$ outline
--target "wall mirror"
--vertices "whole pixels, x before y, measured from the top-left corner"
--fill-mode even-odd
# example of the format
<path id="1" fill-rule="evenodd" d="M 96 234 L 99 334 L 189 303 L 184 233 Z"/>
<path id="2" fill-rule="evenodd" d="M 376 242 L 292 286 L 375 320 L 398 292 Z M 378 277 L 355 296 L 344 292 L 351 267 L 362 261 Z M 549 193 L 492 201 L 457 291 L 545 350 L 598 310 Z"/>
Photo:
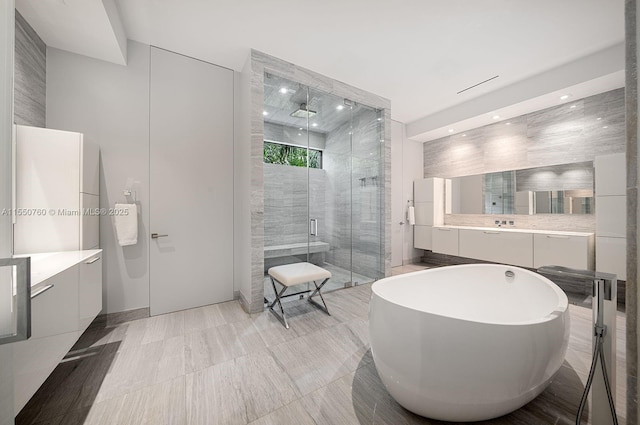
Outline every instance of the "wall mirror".
<path id="1" fill-rule="evenodd" d="M 594 205 L 594 174 L 593 161 L 565 164 L 458 177 L 445 180 L 445 213 L 450 214 L 562 214 L 593 214 L 595 210 Z"/>

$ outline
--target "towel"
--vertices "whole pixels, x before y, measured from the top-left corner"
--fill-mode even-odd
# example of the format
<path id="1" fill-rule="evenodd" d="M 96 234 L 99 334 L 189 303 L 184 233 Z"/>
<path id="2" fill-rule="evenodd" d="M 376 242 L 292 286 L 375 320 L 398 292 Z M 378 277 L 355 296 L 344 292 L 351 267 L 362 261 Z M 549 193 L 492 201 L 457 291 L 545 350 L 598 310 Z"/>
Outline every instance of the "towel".
<path id="1" fill-rule="evenodd" d="M 410 225 L 415 225 L 415 210 L 414 206 L 409 206 L 408 208 L 407 215 L 407 219 Z"/>
<path id="2" fill-rule="evenodd" d="M 120 246 L 125 246 L 137 244 L 138 229 L 137 204 L 115 204 L 115 210 L 119 213 L 114 215 L 114 221 L 118 242 Z M 125 209 L 128 213 L 124 213 Z"/>

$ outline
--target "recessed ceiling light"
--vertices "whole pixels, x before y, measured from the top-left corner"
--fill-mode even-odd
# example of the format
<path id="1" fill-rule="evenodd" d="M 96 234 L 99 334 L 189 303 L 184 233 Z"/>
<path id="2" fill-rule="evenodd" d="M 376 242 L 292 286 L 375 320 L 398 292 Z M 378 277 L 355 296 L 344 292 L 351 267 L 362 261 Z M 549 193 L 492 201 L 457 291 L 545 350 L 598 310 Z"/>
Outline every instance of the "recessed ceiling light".
<path id="1" fill-rule="evenodd" d="M 495 120 L 500 119 L 500 116 L 498 115 L 494 115 L 492 118 Z"/>
<path id="2" fill-rule="evenodd" d="M 267 111 L 263 111 L 263 116 L 267 116 L 268 114 L 268 112 Z"/>
<path id="3" fill-rule="evenodd" d="M 453 133 L 454 131 L 454 129 L 449 129 L 448 131 L 449 133 Z"/>
<path id="4" fill-rule="evenodd" d="M 314 127 L 317 127 L 318 125 L 318 124 L 314 122 L 313 124 L 312 122 L 312 126 Z"/>
<path id="5" fill-rule="evenodd" d="M 462 137 L 466 137 L 466 134 L 462 134 Z"/>
<path id="6" fill-rule="evenodd" d="M 575 105 L 573 105 L 570 107 L 571 109 L 576 108 L 577 105 L 573 104 Z"/>
<path id="7" fill-rule="evenodd" d="M 567 94 L 564 95 L 563 94 L 560 98 L 560 100 L 565 100 L 569 98 L 571 96 Z"/>
<path id="8" fill-rule="evenodd" d="M 300 133 L 298 133 L 298 136 L 302 136 L 302 134 Z"/>
<path id="9" fill-rule="evenodd" d="M 283 88 L 280 88 L 279 92 L 283 94 L 287 94 L 288 93 L 288 89 L 285 87 L 281 87 Z"/>
<path id="10" fill-rule="evenodd" d="M 344 109 L 344 106 L 343 105 L 339 105 L 335 108 L 339 111 L 340 111 Z"/>
<path id="11" fill-rule="evenodd" d="M 609 127 L 607 126 L 603 126 L 603 129 L 607 129 Z"/>
<path id="12" fill-rule="evenodd" d="M 383 119 L 381 118 L 377 118 L 377 121 L 381 121 Z"/>
<path id="13" fill-rule="evenodd" d="M 302 129 L 304 128 L 299 128 L 300 131 L 304 130 Z"/>
<path id="14" fill-rule="evenodd" d="M 597 118 L 598 122 L 599 121 L 603 119 L 600 117 Z"/>
<path id="15" fill-rule="evenodd" d="M 507 122 L 506 125 L 511 125 L 511 123 L 509 122 Z"/>

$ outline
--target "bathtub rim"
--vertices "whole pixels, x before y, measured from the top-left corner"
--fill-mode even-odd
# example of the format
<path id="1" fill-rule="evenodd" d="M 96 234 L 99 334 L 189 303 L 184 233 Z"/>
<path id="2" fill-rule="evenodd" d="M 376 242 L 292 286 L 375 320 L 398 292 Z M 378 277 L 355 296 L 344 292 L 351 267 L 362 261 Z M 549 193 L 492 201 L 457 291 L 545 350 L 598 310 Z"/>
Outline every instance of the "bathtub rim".
<path id="1" fill-rule="evenodd" d="M 481 263 L 476 264 L 466 264 L 436 267 L 384 278 L 373 283 L 371 287 L 372 297 L 375 296 L 384 301 L 402 308 L 420 313 L 471 323 L 485 324 L 495 326 L 514 326 L 531 325 L 549 322 L 567 313 L 569 309 L 569 303 L 567 295 L 561 288 L 548 278 L 538 273 L 521 267 L 503 264 Z M 474 267 L 499 267 L 513 269 L 526 273 L 541 280 L 551 288 L 556 295 L 558 303 L 553 310 L 541 317 L 524 321 L 510 322 L 502 322 L 483 320 L 473 320 L 436 313 L 423 309 L 416 308 L 392 301 L 385 297 L 376 291 L 376 286 L 380 287 L 390 282 L 411 276 L 447 269 L 473 268 Z M 369 314 L 373 313 L 370 308 Z"/>

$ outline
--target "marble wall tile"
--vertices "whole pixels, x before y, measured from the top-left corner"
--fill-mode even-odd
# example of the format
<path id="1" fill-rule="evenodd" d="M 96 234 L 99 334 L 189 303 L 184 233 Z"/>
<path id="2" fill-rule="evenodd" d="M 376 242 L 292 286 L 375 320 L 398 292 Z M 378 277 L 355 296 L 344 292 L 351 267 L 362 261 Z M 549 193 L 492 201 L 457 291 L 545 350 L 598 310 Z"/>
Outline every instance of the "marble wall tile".
<path id="1" fill-rule="evenodd" d="M 625 119 L 624 100 L 625 90 L 621 88 L 536 112 L 424 143 L 424 177 L 454 177 L 561 164 L 591 161 L 598 155 L 625 151 L 624 123 Z M 584 231 L 595 231 L 595 220 L 593 216 L 555 216 L 535 215 L 530 217 L 520 216 L 508 217 L 500 215 L 500 219 L 515 220 L 518 227 Z M 494 217 L 489 215 L 460 216 L 445 215 L 445 224 L 477 226 L 493 225 Z"/>
<path id="2" fill-rule="evenodd" d="M 583 161 L 592 161 L 597 154 L 625 152 L 624 133 L 624 88 L 611 91 L 507 120 L 424 143 L 424 177 L 452 177 Z"/>
<path id="3" fill-rule="evenodd" d="M 444 225 L 468 226 L 495 227 L 494 220 L 513 220 L 516 228 L 566 231 L 568 229 L 580 232 L 595 232 L 595 215 L 576 215 L 554 214 L 518 215 L 512 215 L 464 214 L 445 214 Z"/>
<path id="4" fill-rule="evenodd" d="M 485 127 L 481 133 L 482 144 L 483 148 L 483 160 L 485 169 L 490 170 L 504 170 L 504 164 L 515 162 L 521 163 L 527 161 L 527 150 L 526 148 L 528 140 L 526 134 L 527 121 L 522 117 L 517 117 L 495 125 Z M 471 131 L 472 138 L 475 132 Z"/>
<path id="5" fill-rule="evenodd" d="M 16 9 L 15 16 L 15 37 L 14 102 L 14 120 L 16 124 L 40 127 L 45 127 L 46 123 L 46 45 L 20 13 Z"/>

